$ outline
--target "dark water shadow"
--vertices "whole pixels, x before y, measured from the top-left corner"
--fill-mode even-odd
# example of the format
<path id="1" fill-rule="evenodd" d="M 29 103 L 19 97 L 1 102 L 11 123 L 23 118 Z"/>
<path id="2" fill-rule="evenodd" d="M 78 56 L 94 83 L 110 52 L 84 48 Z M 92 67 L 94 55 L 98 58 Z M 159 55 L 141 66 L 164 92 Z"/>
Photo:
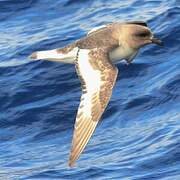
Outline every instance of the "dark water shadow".
<path id="1" fill-rule="evenodd" d="M 63 6 L 69 6 L 74 4 L 78 4 L 83 3 L 81 4 L 88 2 L 90 2 L 90 0 L 68 0 L 68 2 Z"/>
<path id="2" fill-rule="evenodd" d="M 150 65 L 145 63 L 133 63 L 129 65 L 128 65 L 124 63 L 119 63 L 118 65 L 117 63 L 118 70 L 119 68 L 119 73 L 118 77 L 121 79 L 130 79 L 134 77 L 141 76 L 143 76 L 148 68 L 150 67 Z"/>

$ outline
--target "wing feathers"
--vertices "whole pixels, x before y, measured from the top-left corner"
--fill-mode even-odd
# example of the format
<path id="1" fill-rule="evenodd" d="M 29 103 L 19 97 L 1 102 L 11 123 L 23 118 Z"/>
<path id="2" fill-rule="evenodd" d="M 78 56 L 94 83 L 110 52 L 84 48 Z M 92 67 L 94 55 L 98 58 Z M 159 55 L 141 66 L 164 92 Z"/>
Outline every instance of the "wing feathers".
<path id="1" fill-rule="evenodd" d="M 109 62 L 107 54 L 107 51 L 101 49 L 91 50 L 84 50 L 80 49 L 78 58 L 76 63 L 76 67 L 77 73 L 82 84 L 82 93 L 81 100 L 78 111 L 75 125 L 71 151 L 69 161 L 69 166 L 73 166 L 75 162 L 79 157 L 91 137 L 104 110 L 109 101 L 112 91 L 117 75 L 117 69 L 111 64 Z"/>

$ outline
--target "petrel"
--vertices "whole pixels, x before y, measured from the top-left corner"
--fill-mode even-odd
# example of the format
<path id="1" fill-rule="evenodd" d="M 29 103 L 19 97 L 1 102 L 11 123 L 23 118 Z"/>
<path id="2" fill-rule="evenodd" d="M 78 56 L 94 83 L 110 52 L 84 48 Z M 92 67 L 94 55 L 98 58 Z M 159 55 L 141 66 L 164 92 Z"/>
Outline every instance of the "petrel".
<path id="1" fill-rule="evenodd" d="M 69 167 L 73 166 L 83 151 L 94 131 L 111 97 L 113 88 L 117 78 L 118 70 L 115 64 L 119 61 L 124 60 L 128 63 L 131 63 L 137 54 L 140 48 L 146 45 L 154 43 L 158 45 L 162 45 L 162 41 L 154 37 L 152 32 L 145 22 L 138 21 L 128 22 L 121 23 L 117 22 L 101 26 L 101 27 L 92 29 L 86 36 L 62 48 L 35 52 L 29 57 L 33 59 L 44 59 L 52 61 L 75 64 L 76 71 L 81 82 L 82 88 L 82 94 L 76 118 L 72 142 L 72 146 L 69 159 Z"/>

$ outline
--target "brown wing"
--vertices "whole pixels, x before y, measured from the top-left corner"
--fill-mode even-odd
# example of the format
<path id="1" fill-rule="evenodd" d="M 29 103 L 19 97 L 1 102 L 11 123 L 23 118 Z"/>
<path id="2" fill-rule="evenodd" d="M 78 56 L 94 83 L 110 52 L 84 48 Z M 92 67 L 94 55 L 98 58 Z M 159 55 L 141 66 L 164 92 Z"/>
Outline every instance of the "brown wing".
<path id="1" fill-rule="evenodd" d="M 109 61 L 106 49 L 100 49 L 92 50 L 80 49 L 77 61 L 76 62 L 76 67 L 77 73 L 81 81 L 82 87 L 82 93 L 81 100 L 78 111 L 75 124 L 71 150 L 69 162 L 69 166 L 72 166 L 79 157 L 88 142 L 94 131 L 98 122 L 108 103 L 110 99 L 112 92 L 113 87 L 115 83 L 118 71 L 117 68 L 112 65 Z"/>

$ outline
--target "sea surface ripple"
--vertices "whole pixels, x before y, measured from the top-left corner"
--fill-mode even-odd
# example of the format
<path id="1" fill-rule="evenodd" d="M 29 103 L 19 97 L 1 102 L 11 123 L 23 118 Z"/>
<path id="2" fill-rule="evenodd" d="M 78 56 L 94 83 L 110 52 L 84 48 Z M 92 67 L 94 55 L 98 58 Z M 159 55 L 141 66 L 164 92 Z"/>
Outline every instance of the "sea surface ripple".
<path id="1" fill-rule="evenodd" d="M 121 0 L 62 0 L 58 1 L 42 0 L 0 0 L 0 7 L 0 180 L 41 180 L 45 179 L 104 180 L 110 179 L 115 180 L 146 180 L 150 179 L 180 180 L 180 0 L 135 0 L 129 1 Z M 67 164 L 76 113 L 81 93 L 80 83 L 72 65 L 43 61 L 31 61 L 28 57 L 33 51 L 50 49 L 62 47 L 84 36 L 91 28 L 108 23 L 118 21 L 131 21 L 134 20 L 145 20 L 156 35 L 164 41 L 163 49 L 153 45 L 143 48 L 132 64 L 128 66 L 123 62 L 118 64 L 119 72 L 118 79 L 110 102 L 97 129 L 77 164 L 76 168 L 70 169 Z"/>

